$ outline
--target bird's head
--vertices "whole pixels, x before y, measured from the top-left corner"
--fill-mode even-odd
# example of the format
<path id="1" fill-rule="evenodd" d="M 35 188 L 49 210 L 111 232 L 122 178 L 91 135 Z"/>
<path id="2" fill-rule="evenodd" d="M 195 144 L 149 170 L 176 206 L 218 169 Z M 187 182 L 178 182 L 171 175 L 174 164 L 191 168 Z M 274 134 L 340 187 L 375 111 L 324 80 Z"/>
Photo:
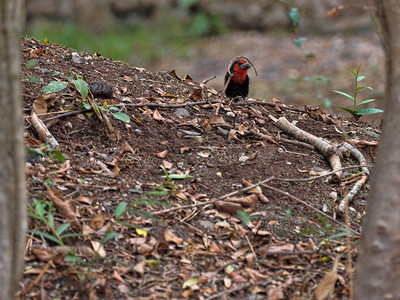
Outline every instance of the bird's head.
<path id="1" fill-rule="evenodd" d="M 257 72 L 252 64 L 247 58 L 243 57 L 239 56 L 241 57 L 237 57 L 233 58 L 228 68 L 228 72 L 233 75 L 232 76 L 232 80 L 237 83 L 241 83 L 245 81 L 247 74 L 248 70 L 252 65 L 254 69 L 257 76 Z"/>

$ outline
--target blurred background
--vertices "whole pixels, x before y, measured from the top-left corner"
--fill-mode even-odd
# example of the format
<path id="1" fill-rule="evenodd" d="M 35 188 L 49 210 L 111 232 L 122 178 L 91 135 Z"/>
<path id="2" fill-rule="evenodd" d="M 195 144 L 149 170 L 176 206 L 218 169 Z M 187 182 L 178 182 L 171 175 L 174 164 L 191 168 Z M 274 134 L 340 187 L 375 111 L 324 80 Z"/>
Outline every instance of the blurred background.
<path id="1" fill-rule="evenodd" d="M 326 109 L 345 115 L 338 107 L 352 105 L 352 101 L 334 93 L 332 89 L 344 91 L 351 94 L 354 89 L 354 77 L 344 64 L 354 69 L 361 63 L 361 74 L 367 76 L 363 84 L 373 87 L 374 91 L 362 90 L 359 100 L 377 98 L 376 102 L 367 105 L 383 108 L 383 52 L 372 2 L 353 0 L 320 0 L 316 1 L 298 0 L 90 0 L 30 0 L 26 3 L 27 17 L 25 35 L 39 40 L 46 39 L 53 43 L 66 45 L 79 51 L 97 52 L 105 56 L 153 71 L 169 71 L 173 69 L 181 76 L 187 74 L 199 82 L 212 76 L 218 76 L 207 84 L 219 90 L 223 89 L 223 78 L 231 58 L 241 55 L 248 57 L 257 69 L 258 76 L 250 69 L 251 87 L 250 96 L 270 101 L 273 97 L 280 98 L 283 103 L 299 105 L 323 105 Z M 382 116 L 375 115 L 374 119 Z"/>

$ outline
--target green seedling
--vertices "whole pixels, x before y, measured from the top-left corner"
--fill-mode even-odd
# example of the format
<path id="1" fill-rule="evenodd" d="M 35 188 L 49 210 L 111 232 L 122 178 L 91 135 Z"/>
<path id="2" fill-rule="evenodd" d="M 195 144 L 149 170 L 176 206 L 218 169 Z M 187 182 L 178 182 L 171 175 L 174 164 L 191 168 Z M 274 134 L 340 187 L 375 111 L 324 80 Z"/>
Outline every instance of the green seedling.
<path id="1" fill-rule="evenodd" d="M 373 90 L 373 88 L 369 86 L 358 86 L 359 82 L 367 77 L 360 75 L 361 63 L 355 71 L 350 67 L 346 65 L 346 68 L 354 75 L 355 79 L 355 83 L 353 96 L 341 91 L 333 90 L 333 92 L 337 93 L 344 96 L 349 99 L 353 101 L 353 108 L 340 107 L 340 109 L 344 110 L 351 114 L 356 120 L 361 116 L 365 115 L 369 115 L 379 113 L 383 113 L 383 110 L 374 108 L 359 108 L 359 106 L 375 101 L 375 99 L 370 99 L 364 100 L 360 102 L 357 102 L 357 95 L 360 90 L 365 89 Z"/>

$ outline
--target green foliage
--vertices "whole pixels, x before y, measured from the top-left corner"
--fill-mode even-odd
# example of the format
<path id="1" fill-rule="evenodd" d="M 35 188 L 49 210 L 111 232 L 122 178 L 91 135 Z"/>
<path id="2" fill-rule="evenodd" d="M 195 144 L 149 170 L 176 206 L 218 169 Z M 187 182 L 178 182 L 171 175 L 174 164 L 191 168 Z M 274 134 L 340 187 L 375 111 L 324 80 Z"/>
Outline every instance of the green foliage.
<path id="1" fill-rule="evenodd" d="M 299 11 L 297 7 L 292 7 L 288 14 L 293 24 L 293 26 L 297 26 L 298 25 L 300 20 L 300 16 Z"/>
<path id="2" fill-rule="evenodd" d="M 248 212 L 244 211 L 245 210 L 241 210 L 237 212 L 237 217 L 241 220 L 243 225 L 245 226 L 251 221 L 251 217 Z"/>
<path id="3" fill-rule="evenodd" d="M 321 238 L 322 236 L 322 240 L 319 245 L 325 248 L 328 243 L 332 240 L 348 236 L 346 234 L 353 235 L 351 232 L 347 232 L 347 228 L 339 228 L 335 226 L 330 225 L 328 222 L 326 216 L 325 218 L 317 214 L 317 218 L 319 219 L 322 224 L 322 229 L 316 230 L 318 229 L 308 229 L 304 231 L 301 232 L 301 236 L 312 233 L 318 234 Z M 330 234 L 334 232 L 337 232 L 333 234 Z"/>
<path id="4" fill-rule="evenodd" d="M 53 203 L 50 201 L 43 201 L 45 200 L 38 201 L 37 199 L 33 199 L 33 204 L 28 207 L 27 215 L 39 221 L 44 223 L 51 233 L 35 230 L 29 230 L 30 233 L 41 236 L 58 244 L 64 247 L 64 239 L 68 237 L 79 236 L 81 234 L 62 234 L 69 228 L 70 224 L 68 223 L 64 223 L 57 227 L 55 227 L 54 217 L 53 213 L 55 210 Z"/>
<path id="5" fill-rule="evenodd" d="M 36 149 L 30 147 L 26 147 L 27 152 L 34 153 L 44 157 L 46 157 L 46 156 L 51 159 L 56 158 L 60 163 L 64 163 L 66 159 L 65 158 L 64 154 L 61 151 L 50 148 L 46 148 L 46 150 L 44 151 Z"/>
<path id="6" fill-rule="evenodd" d="M 383 113 L 383 110 L 374 108 L 363 108 L 359 109 L 358 106 L 366 104 L 375 101 L 375 99 L 370 99 L 364 100 L 360 102 L 357 102 L 357 96 L 359 91 L 363 89 L 367 89 L 374 90 L 369 86 L 358 86 L 359 82 L 367 77 L 360 75 L 361 63 L 355 71 L 351 67 L 347 66 L 345 67 L 355 76 L 355 82 L 353 95 L 349 95 L 349 94 L 342 91 L 333 90 L 333 92 L 337 93 L 349 99 L 353 102 L 353 108 L 339 107 L 354 116 L 352 117 L 358 118 L 363 115 L 368 115 L 378 113 Z"/>

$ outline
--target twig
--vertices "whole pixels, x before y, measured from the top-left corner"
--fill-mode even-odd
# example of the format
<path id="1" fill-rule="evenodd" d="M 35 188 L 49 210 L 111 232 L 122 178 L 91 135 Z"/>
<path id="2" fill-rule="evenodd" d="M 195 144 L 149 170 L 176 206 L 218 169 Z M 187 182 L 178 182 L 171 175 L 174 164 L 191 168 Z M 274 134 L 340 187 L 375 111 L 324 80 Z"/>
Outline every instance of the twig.
<path id="1" fill-rule="evenodd" d="M 283 110 L 286 110 L 298 112 L 306 113 L 308 112 L 302 109 L 294 108 L 286 106 L 268 102 L 260 101 L 243 101 L 241 102 L 236 102 L 235 105 L 244 105 L 242 106 L 251 105 L 257 105 L 274 107 L 278 107 Z"/>
<path id="2" fill-rule="evenodd" d="M 40 273 L 30 285 L 23 291 L 21 295 L 20 294 L 21 299 L 24 298 L 25 295 L 30 292 L 37 283 L 38 285 L 38 283 L 47 271 L 52 263 L 53 263 L 51 259 L 50 261 L 47 262 L 47 263 Z"/>
<path id="3" fill-rule="evenodd" d="M 43 121 L 39 119 L 36 113 L 32 112 L 31 117 L 31 119 L 32 125 L 38 134 L 39 136 L 44 142 L 49 144 L 51 148 L 56 149 L 59 145 L 58 141 L 53 136 L 45 125 Z"/>
<path id="4" fill-rule="evenodd" d="M 218 76 L 214 75 L 202 81 L 202 84 L 206 84 L 210 81 L 217 77 Z"/>

